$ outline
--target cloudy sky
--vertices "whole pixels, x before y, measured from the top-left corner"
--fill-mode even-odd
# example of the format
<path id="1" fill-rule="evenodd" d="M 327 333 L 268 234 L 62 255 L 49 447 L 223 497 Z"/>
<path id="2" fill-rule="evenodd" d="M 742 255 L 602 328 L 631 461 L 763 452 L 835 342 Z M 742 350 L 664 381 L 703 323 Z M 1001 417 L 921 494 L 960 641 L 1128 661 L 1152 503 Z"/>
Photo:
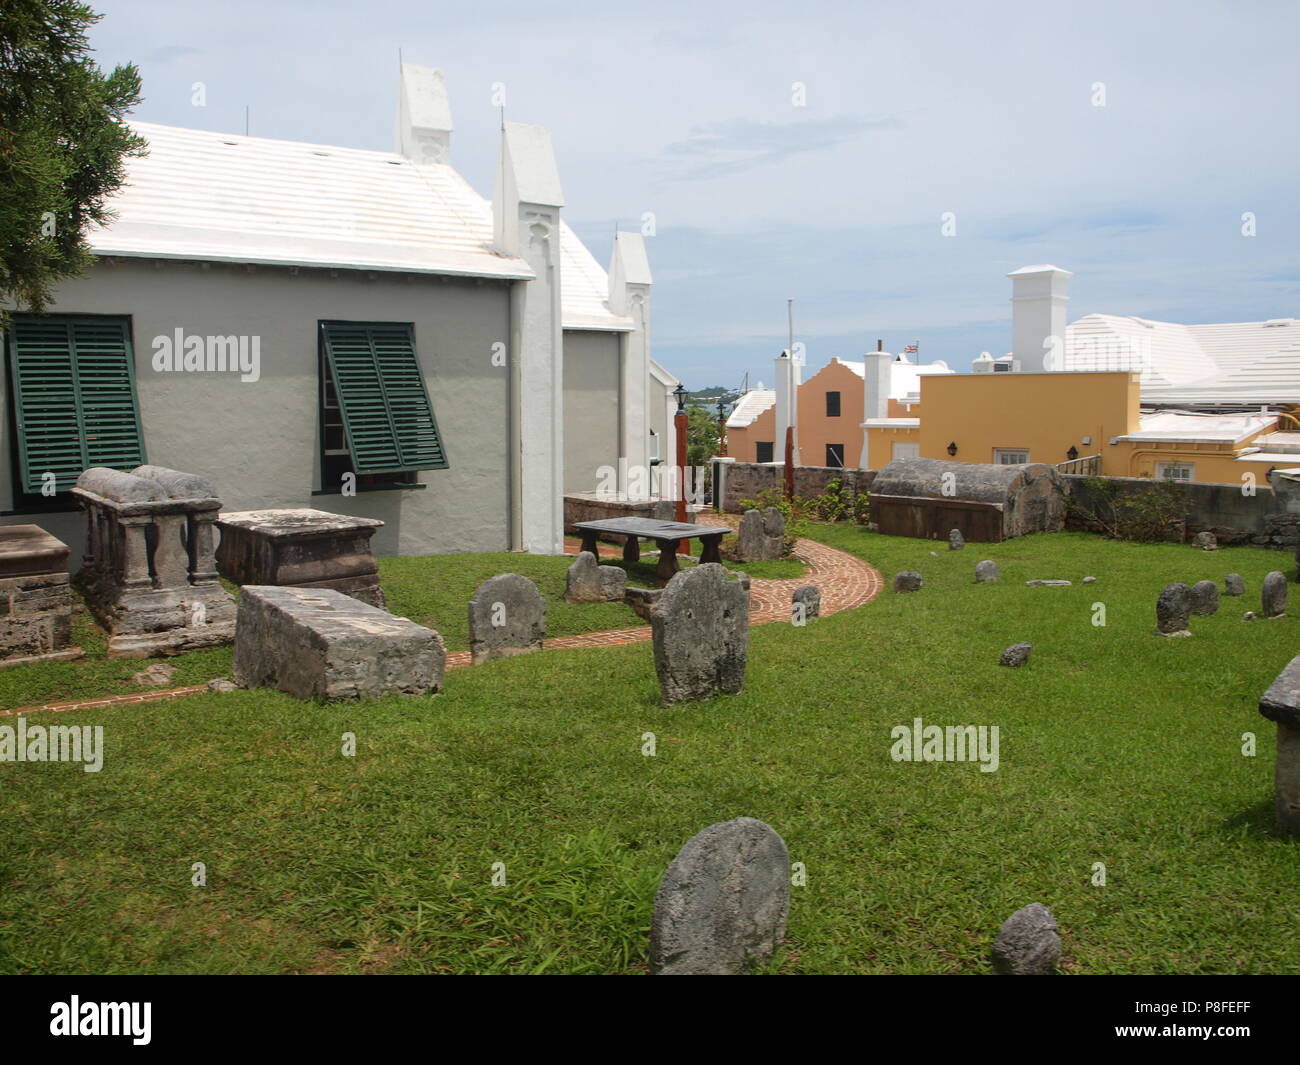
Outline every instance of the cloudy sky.
<path id="1" fill-rule="evenodd" d="M 253 135 L 390 151 L 399 57 L 445 70 L 454 112 L 453 163 L 480 192 L 489 194 L 498 145 L 494 85 L 504 86 L 507 118 L 550 127 L 564 186 L 567 219 L 606 264 L 614 227 L 637 228 L 653 217 L 654 354 L 692 387 L 772 379 L 772 359 L 785 344 L 787 298 L 795 301 L 796 333 L 814 370 L 834 355 L 855 359 L 882 338 L 888 351 L 919 342 L 921 355 L 964 370 L 983 349 L 1002 355 L 1010 346 L 1008 271 L 1046 261 L 1072 270 L 1070 319 L 1095 311 L 1193 323 L 1300 316 L 1299 4 L 1291 0 L 957 2 L 556 4 L 407 0 L 91 0 L 106 17 L 91 34 L 103 65 L 134 61 L 142 71 L 145 99 L 135 116 L 147 121 L 242 133 L 248 105 Z M 194 82 L 206 86 L 206 107 L 192 105 Z M 1254 215 L 1255 236 L 1242 235 L 1245 213 Z"/>

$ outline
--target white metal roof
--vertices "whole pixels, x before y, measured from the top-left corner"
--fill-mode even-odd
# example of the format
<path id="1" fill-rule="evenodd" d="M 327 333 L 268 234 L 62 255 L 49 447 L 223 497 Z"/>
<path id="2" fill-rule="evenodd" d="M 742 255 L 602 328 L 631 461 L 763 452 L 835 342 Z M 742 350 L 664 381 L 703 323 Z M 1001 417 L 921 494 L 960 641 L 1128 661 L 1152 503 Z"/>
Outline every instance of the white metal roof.
<path id="1" fill-rule="evenodd" d="M 1255 404 L 1300 402 L 1300 321 L 1286 319 L 1258 322 L 1187 325 L 1092 313 L 1067 326 L 1065 365 L 1066 370 L 1132 370 L 1141 372 L 1141 394 L 1143 402 L 1196 404 Z"/>
<path id="2" fill-rule="evenodd" d="M 149 141 L 149 155 L 126 160 L 126 183 L 107 203 L 118 217 L 90 235 L 91 248 L 97 254 L 525 279 L 535 276 L 523 260 L 494 253 L 492 207 L 450 165 L 415 163 L 399 154 L 234 135 L 134 122 L 130 126 Z M 608 311 L 606 274 L 565 222 L 560 239 L 562 317 L 565 328 L 627 330 L 633 323 Z"/>
<path id="3" fill-rule="evenodd" d="M 1256 435 L 1275 423 L 1276 417 L 1260 415 L 1211 415 L 1186 412 L 1142 413 L 1139 418 L 1139 431 L 1118 438 L 1126 441 L 1149 442 L 1167 441 L 1217 443 L 1236 443 Z"/>
<path id="4" fill-rule="evenodd" d="M 940 360 L 927 364 L 912 363 L 905 355 L 898 355 L 890 365 L 890 389 L 889 398 L 901 402 L 919 402 L 920 384 L 920 377 L 930 375 L 953 373 L 946 363 Z M 840 360 L 843 365 L 862 378 L 865 374 L 865 362 L 859 362 Z"/>

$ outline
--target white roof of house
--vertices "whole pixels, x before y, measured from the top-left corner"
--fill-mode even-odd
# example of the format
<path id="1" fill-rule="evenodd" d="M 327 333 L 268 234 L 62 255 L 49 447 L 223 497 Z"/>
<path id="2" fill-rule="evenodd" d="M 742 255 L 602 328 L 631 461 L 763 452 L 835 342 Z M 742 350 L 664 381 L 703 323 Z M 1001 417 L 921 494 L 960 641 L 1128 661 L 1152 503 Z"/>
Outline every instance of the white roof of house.
<path id="1" fill-rule="evenodd" d="M 1092 313 L 1067 326 L 1064 370 L 1133 370 L 1141 373 L 1141 394 L 1143 402 L 1197 405 L 1220 403 L 1250 405 L 1300 402 L 1300 320 L 1285 319 L 1257 322 L 1186 325 Z"/>
<path id="2" fill-rule="evenodd" d="M 937 374 L 949 374 L 953 372 L 942 359 L 928 364 L 919 364 L 911 362 L 906 355 L 898 355 L 890 365 L 890 387 L 889 398 L 901 402 L 919 402 L 920 386 L 920 377 Z M 865 362 L 839 361 L 859 377 L 865 376 Z"/>
<path id="3" fill-rule="evenodd" d="M 1240 414 L 1228 415 L 1201 414 L 1189 412 L 1158 412 L 1141 414 L 1139 418 L 1139 430 L 1118 438 L 1126 441 L 1149 442 L 1168 441 L 1218 443 L 1236 443 L 1259 433 L 1273 425 L 1277 419 L 1269 416 Z"/>
<path id="4" fill-rule="evenodd" d="M 494 253 L 492 207 L 448 164 L 420 164 L 394 153 L 258 138 L 134 122 L 130 126 L 149 141 L 149 155 L 126 160 L 126 184 L 107 201 L 117 218 L 89 236 L 95 254 L 521 279 L 535 276 L 524 260 Z M 608 311 L 606 274 L 565 222 L 560 233 L 562 317 L 565 328 L 629 330 L 634 323 Z"/>
<path id="5" fill-rule="evenodd" d="M 760 415 L 776 403 L 776 391 L 769 389 L 753 389 L 744 393 L 736 403 L 726 423 L 727 428 L 746 428 Z"/>

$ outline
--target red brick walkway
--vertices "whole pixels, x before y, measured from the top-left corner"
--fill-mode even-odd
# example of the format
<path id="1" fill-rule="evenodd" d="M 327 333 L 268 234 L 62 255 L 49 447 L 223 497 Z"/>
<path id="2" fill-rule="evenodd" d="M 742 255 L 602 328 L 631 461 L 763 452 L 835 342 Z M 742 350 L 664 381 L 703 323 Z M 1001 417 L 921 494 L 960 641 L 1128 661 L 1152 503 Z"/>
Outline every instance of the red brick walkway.
<path id="1" fill-rule="evenodd" d="M 791 616 L 791 594 L 799 587 L 811 584 L 821 589 L 821 616 L 864 605 L 877 596 L 883 585 L 882 576 L 876 569 L 854 556 L 811 540 L 798 540 L 793 551 L 794 557 L 806 564 L 807 570 L 802 577 L 780 580 L 755 578 L 751 580 L 751 624 L 765 624 L 779 621 L 788 622 Z M 207 686 L 191 686 L 183 688 L 149 691 L 82 701 L 50 704 L 0 711 L 0 717 L 39 712 L 59 712 L 182 697 L 205 691 Z M 651 629 L 648 625 L 549 639 L 544 642 L 544 650 L 617 646 L 651 641 Z M 445 660 L 447 670 L 470 666 L 470 652 L 450 652 Z M 735 524 L 716 514 L 700 513 L 695 516 L 698 523 L 719 526 Z M 621 546 L 601 544 L 598 551 L 602 557 L 621 556 Z M 577 554 L 578 540 L 565 539 L 566 553 Z"/>

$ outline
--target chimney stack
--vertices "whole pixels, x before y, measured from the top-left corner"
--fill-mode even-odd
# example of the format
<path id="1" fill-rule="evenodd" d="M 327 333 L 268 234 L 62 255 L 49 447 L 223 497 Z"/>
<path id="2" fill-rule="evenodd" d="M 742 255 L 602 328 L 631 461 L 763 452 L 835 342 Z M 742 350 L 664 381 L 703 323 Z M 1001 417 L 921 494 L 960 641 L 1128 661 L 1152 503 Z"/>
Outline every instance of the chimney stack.
<path id="1" fill-rule="evenodd" d="M 892 354 L 878 350 L 865 355 L 864 380 L 864 411 L 866 419 L 882 419 L 888 417 L 891 376 Z"/>
<path id="2" fill-rule="evenodd" d="M 778 461 L 783 461 L 787 427 L 794 427 L 794 465 L 800 465 L 797 423 L 797 399 L 800 380 L 800 367 L 787 350 L 774 360 L 776 377 L 775 388 L 776 393 L 774 458 Z"/>
<path id="3" fill-rule="evenodd" d="M 1068 298 L 1067 281 L 1073 273 L 1051 265 L 1035 265 L 1021 268 L 1007 275 L 1012 280 L 1013 356 L 1025 373 L 1064 369 L 1063 359 Z"/>
<path id="4" fill-rule="evenodd" d="M 450 136 L 453 129 L 449 102 L 443 72 L 438 69 L 403 63 L 400 69 L 400 91 L 395 133 L 396 151 L 413 162 L 428 164 L 448 164 L 450 160 Z"/>

